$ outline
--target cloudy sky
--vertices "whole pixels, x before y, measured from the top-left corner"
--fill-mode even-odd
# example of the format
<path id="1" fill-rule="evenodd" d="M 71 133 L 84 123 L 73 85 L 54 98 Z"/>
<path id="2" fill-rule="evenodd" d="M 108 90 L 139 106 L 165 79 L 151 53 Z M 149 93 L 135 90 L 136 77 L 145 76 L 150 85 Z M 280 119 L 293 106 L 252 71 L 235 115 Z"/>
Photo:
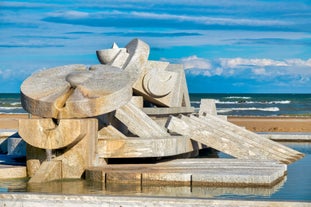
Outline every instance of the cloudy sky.
<path id="1" fill-rule="evenodd" d="M 25 1 L 0 1 L 0 92 L 19 92 L 20 83 L 35 71 L 56 66 L 79 63 L 89 65 L 98 64 L 95 50 L 110 48 L 114 41 L 122 48 L 133 38 L 139 38 L 148 43 L 151 48 L 149 59 L 154 60 L 160 60 L 183 64 L 186 72 L 189 91 L 193 93 L 197 92 L 214 93 L 220 92 L 231 93 L 311 93 L 311 1 L 307 0 L 241 0 L 237 1 L 227 0 L 198 0 L 194 1 L 184 0 L 137 0 L 133 1 L 119 0 L 108 1 L 74 0 L 68 0 L 38 1 L 29 0 Z"/>

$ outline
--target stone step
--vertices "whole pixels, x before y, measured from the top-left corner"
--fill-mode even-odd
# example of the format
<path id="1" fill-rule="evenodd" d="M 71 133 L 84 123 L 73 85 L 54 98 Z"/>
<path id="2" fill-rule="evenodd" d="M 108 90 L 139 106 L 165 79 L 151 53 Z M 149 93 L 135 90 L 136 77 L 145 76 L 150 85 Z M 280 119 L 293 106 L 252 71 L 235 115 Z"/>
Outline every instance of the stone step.
<path id="1" fill-rule="evenodd" d="M 123 183 L 147 185 L 171 185 L 194 186 L 208 186 L 212 185 L 227 186 L 235 185 L 236 186 L 271 186 L 282 180 L 286 173 L 286 165 L 271 161 L 264 160 L 266 161 L 256 160 L 258 161 L 243 160 L 233 161 L 236 159 L 213 159 L 200 158 L 196 159 L 181 159 L 153 164 L 120 164 L 108 165 L 104 167 L 94 167 L 86 170 L 86 177 L 88 180 L 99 181 L 108 183 Z"/>

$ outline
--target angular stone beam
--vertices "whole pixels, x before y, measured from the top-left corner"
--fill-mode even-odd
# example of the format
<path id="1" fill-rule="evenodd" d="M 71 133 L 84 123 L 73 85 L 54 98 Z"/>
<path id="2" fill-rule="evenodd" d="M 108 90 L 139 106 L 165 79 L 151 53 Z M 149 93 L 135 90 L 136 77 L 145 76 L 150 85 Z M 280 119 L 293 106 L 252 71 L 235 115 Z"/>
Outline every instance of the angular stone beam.
<path id="1" fill-rule="evenodd" d="M 23 139 L 27 143 L 35 147 L 43 149 L 58 149 L 63 148 L 76 143 L 80 141 L 87 133 L 87 129 L 85 125 L 83 125 L 84 121 L 80 119 L 61 119 L 58 124 L 54 123 L 52 119 L 46 118 L 48 119 L 19 119 L 19 134 Z"/>
<path id="2" fill-rule="evenodd" d="M 194 140 L 204 144 L 215 149 L 233 156 L 237 158 L 246 158 L 255 157 L 255 154 L 252 155 L 245 151 L 233 150 L 231 149 L 237 149 L 241 146 L 238 145 L 233 142 L 227 140 L 226 138 L 220 137 L 216 134 L 212 132 L 207 129 L 198 129 L 194 127 L 196 126 L 192 124 L 180 119 L 176 117 L 171 116 L 166 126 L 171 132 L 175 132 L 184 136 L 189 136 Z"/>
<path id="3" fill-rule="evenodd" d="M 234 150 L 246 151 L 250 153 L 258 155 L 258 159 L 268 159 L 277 160 L 285 163 L 289 163 L 294 161 L 290 155 L 273 150 L 274 145 L 272 142 L 271 147 L 267 147 L 261 143 L 261 139 L 248 139 L 238 134 L 219 126 L 215 126 L 213 122 L 208 122 L 197 117 L 193 116 L 188 117 L 184 116 L 180 118 L 193 126 L 199 130 L 203 129 L 208 130 L 213 133 L 220 137 L 219 141 L 222 141 L 223 139 L 227 139 L 227 142 L 233 142 L 234 144 L 228 151 L 232 152 L 227 154 L 235 154 Z M 235 147 L 237 143 L 238 148 Z"/>
<path id="4" fill-rule="evenodd" d="M 56 118 L 78 118 L 91 117 L 107 113 L 113 111 L 128 102 L 132 96 L 132 86 L 127 72 L 115 67 L 104 65 L 97 67 L 86 68 L 84 65 L 66 65 L 38 72 L 26 79 L 21 86 L 21 100 L 23 108 L 30 113 L 41 117 Z"/>
<path id="5" fill-rule="evenodd" d="M 111 125 L 109 125 L 105 127 L 98 131 L 98 136 L 102 138 L 109 139 L 127 139 L 128 137 L 123 134 L 117 129 L 113 126 Z"/>
<path id="6" fill-rule="evenodd" d="M 286 155 L 286 156 L 291 158 L 292 161 L 298 160 L 304 156 L 304 154 L 300 152 L 285 146 L 281 144 L 265 138 L 257 134 L 226 121 L 218 117 L 207 114 L 203 116 L 199 118 L 202 119 L 209 123 L 213 123 L 216 128 L 220 126 L 223 130 L 230 131 L 235 134 L 242 136 L 249 140 L 254 140 L 263 147 L 267 149 L 273 150 L 275 153 L 280 154 Z"/>
<path id="7" fill-rule="evenodd" d="M 149 117 L 139 108 L 129 101 L 127 104 L 123 106 L 116 110 L 115 117 L 128 127 L 129 130 L 134 134 L 135 134 L 140 137 L 154 137 L 169 136 L 165 129 L 161 127 L 154 121 Z"/>

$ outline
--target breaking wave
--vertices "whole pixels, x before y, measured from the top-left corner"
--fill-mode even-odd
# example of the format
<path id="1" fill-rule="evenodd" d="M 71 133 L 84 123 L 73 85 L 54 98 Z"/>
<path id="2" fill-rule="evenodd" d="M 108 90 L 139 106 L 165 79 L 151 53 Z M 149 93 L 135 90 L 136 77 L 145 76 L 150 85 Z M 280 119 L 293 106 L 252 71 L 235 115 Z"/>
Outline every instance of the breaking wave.
<path id="1" fill-rule="evenodd" d="M 224 101 L 216 100 L 215 102 L 219 104 L 289 104 L 292 102 L 288 100 L 280 101 Z"/>
<path id="2" fill-rule="evenodd" d="M 231 96 L 227 97 L 223 97 L 226 99 L 251 99 L 251 97 L 243 96 Z"/>
<path id="3" fill-rule="evenodd" d="M 220 113 L 226 113 L 234 111 L 265 111 L 274 112 L 279 111 L 279 108 L 277 107 L 270 107 L 262 108 L 251 107 L 247 108 L 225 108 L 217 109 L 217 112 Z"/>

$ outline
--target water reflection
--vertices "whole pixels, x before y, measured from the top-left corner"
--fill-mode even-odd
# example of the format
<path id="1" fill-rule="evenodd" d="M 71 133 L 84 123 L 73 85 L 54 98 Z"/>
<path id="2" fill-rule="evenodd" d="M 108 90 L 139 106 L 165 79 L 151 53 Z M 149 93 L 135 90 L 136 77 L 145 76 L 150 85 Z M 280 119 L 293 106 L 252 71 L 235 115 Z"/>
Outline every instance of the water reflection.
<path id="1" fill-rule="evenodd" d="M 289 142 L 283 144 L 302 152 L 305 153 L 305 157 L 288 166 L 288 174 L 283 180 L 274 186 L 270 187 L 215 187 L 217 186 L 201 187 L 198 186 L 194 187 L 184 186 L 180 187 L 174 186 L 155 186 L 115 184 L 106 185 L 100 182 L 91 182 L 83 180 L 70 180 L 58 181 L 36 184 L 28 184 L 26 179 L 22 179 L 0 180 L 0 192 L 26 192 L 62 194 L 82 194 L 105 195 L 113 195 L 158 196 L 181 197 L 191 197 L 212 198 L 225 199 L 229 198 L 240 199 L 254 199 L 258 200 L 262 199 L 267 200 L 296 200 L 311 201 L 311 177 L 309 176 L 311 173 L 311 142 L 305 143 L 297 143 Z M 223 157 L 222 153 L 218 153 L 218 157 Z"/>
<path id="2" fill-rule="evenodd" d="M 0 181 L 2 192 L 6 191 L 9 192 L 25 192 L 61 194 L 81 194 L 124 195 L 131 195 L 158 196 L 181 197 L 197 197 L 212 198 L 224 195 L 254 196 L 252 195 L 268 197 L 279 190 L 284 185 L 286 178 L 283 179 L 283 180 L 271 188 L 267 187 L 207 187 L 197 186 L 193 187 L 185 186 L 145 186 L 129 184 L 106 184 L 99 182 L 93 182 L 82 180 L 71 180 L 57 181 L 42 183 L 27 183 L 26 179 L 20 180 L 16 179 L 3 182 Z"/>

